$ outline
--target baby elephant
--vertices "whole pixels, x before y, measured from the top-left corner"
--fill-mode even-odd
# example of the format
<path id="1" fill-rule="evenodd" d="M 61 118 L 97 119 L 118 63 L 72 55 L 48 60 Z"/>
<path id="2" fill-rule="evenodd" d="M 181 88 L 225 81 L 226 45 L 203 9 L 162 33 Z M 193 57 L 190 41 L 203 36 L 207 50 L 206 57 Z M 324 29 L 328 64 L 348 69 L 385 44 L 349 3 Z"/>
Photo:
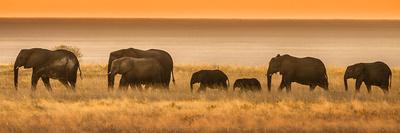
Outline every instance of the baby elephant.
<path id="1" fill-rule="evenodd" d="M 234 88 L 239 88 L 241 92 L 242 91 L 261 91 L 261 85 L 259 81 L 255 78 L 241 78 L 243 79 L 238 79 L 234 82 L 233 89 L 234 90 L 236 89 Z"/>
<path id="2" fill-rule="evenodd" d="M 351 78 L 356 79 L 356 91 L 358 92 L 360 89 L 361 84 L 364 82 L 369 93 L 371 90 L 372 85 L 380 87 L 386 94 L 389 90 L 391 82 L 392 74 L 391 70 L 388 65 L 382 62 L 375 62 L 373 63 L 360 63 L 352 65 L 347 67 L 344 77 L 345 90 L 347 91 L 348 90 L 347 79 Z"/>
<path id="3" fill-rule="evenodd" d="M 198 92 L 207 90 L 206 89 L 206 88 L 215 89 L 223 89 L 227 91 L 228 90 L 229 82 L 227 75 L 223 72 L 219 70 L 200 70 L 200 71 L 193 73 L 190 82 L 191 92 L 193 92 L 193 84 L 198 83 L 200 83 L 200 88 L 199 86 Z"/>

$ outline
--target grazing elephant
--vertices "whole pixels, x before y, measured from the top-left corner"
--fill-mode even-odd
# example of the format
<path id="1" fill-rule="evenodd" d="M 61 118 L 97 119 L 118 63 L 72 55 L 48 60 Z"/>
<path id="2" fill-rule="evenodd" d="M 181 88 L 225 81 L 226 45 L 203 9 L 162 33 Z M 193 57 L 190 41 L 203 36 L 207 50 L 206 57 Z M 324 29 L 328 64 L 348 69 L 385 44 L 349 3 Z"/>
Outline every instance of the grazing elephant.
<path id="1" fill-rule="evenodd" d="M 318 59 L 310 57 L 300 58 L 295 57 L 288 55 L 284 55 L 280 56 L 279 54 L 270 60 L 268 70 L 267 69 L 268 90 L 271 91 L 271 79 L 273 74 L 279 72 L 282 76 L 282 80 L 279 88 L 280 92 L 285 86 L 288 93 L 291 91 L 291 83 L 296 82 L 305 85 L 309 85 L 311 92 L 318 86 L 322 87 L 326 92 L 328 89 L 328 78 L 326 73 L 326 69 L 322 61 Z"/>
<path id="2" fill-rule="evenodd" d="M 161 65 L 163 69 L 162 74 L 163 76 L 161 82 L 164 88 L 168 89 L 169 88 L 169 84 L 172 76 L 172 80 L 175 85 L 175 80 L 173 74 L 173 62 L 172 58 L 169 53 L 165 51 L 156 49 L 142 50 L 131 48 L 127 48 L 129 49 L 123 49 L 116 51 L 110 53 L 110 55 L 108 63 L 108 71 L 106 72 L 110 73 L 111 69 L 112 62 L 117 59 L 124 57 L 145 58 L 153 58 L 158 61 Z M 109 90 L 113 88 L 114 84 L 114 76 L 110 75 L 108 75 L 108 86 Z"/>
<path id="3" fill-rule="evenodd" d="M 19 53 L 16 59 L 14 66 L 14 81 L 15 89 L 18 90 L 18 71 L 20 67 L 29 68 L 33 69 L 31 82 L 32 90 L 36 90 L 37 82 L 41 78 L 44 83 L 45 87 L 50 91 L 52 90 L 49 79 L 57 79 L 64 85 L 68 88 L 75 90 L 78 68 L 81 74 L 80 66 L 79 62 L 76 56 L 72 52 L 65 50 L 57 50 L 53 51 L 45 49 L 37 48 L 33 48 L 31 49 L 22 49 Z"/>
<path id="4" fill-rule="evenodd" d="M 359 92 L 362 82 L 364 82 L 366 86 L 369 93 L 370 93 L 372 85 L 377 86 L 378 86 L 382 89 L 384 93 L 388 92 L 391 85 L 392 72 L 388 65 L 382 62 L 375 62 L 373 63 L 360 63 L 349 66 L 347 68 L 345 72 L 344 77 L 345 90 L 347 91 L 348 89 L 347 79 L 351 78 L 356 79 L 356 91 Z"/>
<path id="5" fill-rule="evenodd" d="M 233 89 L 234 90 L 236 89 L 234 88 L 238 88 L 242 91 L 261 91 L 261 85 L 259 81 L 255 78 L 241 78 L 243 79 L 238 79 L 234 82 Z"/>
<path id="6" fill-rule="evenodd" d="M 198 92 L 203 91 L 205 91 L 207 87 L 211 89 L 223 89 L 227 91 L 228 89 L 229 84 L 229 80 L 226 74 L 223 72 L 219 70 L 200 70 L 200 71 L 193 73 L 190 82 L 191 92 L 193 92 L 193 84 L 198 83 L 200 83 L 200 88 L 199 86 Z"/>
<path id="7" fill-rule="evenodd" d="M 127 57 L 124 57 L 117 59 L 112 62 L 111 69 L 109 75 L 113 77 L 117 74 L 121 74 L 122 76 L 120 84 L 120 88 L 126 90 L 129 84 L 131 87 L 138 88 L 141 90 L 142 86 L 140 85 L 144 84 L 146 88 L 151 87 L 149 86 L 158 87 L 164 84 L 161 82 L 163 77 L 162 73 L 163 69 L 162 65 L 155 59 L 153 58 L 139 58 Z"/>

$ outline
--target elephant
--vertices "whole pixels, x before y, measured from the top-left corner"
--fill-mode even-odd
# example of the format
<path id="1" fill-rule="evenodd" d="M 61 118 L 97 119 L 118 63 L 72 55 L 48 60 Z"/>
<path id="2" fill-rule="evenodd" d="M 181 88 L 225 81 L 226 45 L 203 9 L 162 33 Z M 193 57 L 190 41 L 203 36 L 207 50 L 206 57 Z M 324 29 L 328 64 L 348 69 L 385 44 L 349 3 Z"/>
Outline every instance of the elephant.
<path id="1" fill-rule="evenodd" d="M 226 91 L 228 91 L 229 81 L 228 77 L 225 73 L 220 70 L 201 70 L 192 74 L 191 80 L 190 83 L 191 92 L 193 92 L 193 84 L 198 83 L 200 83 L 200 88 L 199 86 L 198 92 L 202 91 L 206 91 L 206 89 L 207 87 L 211 89 L 222 89 Z"/>
<path id="2" fill-rule="evenodd" d="M 120 88 L 125 91 L 128 87 L 129 84 L 132 88 L 136 88 L 141 90 L 142 86 L 140 85 L 144 84 L 146 88 L 151 87 L 149 86 L 158 87 L 163 85 L 161 81 L 163 80 L 163 68 L 161 64 L 156 59 L 152 58 L 139 58 L 127 57 L 123 57 L 118 59 L 117 59 L 112 62 L 111 69 L 109 75 L 113 77 L 117 74 L 121 74 L 122 76 L 120 83 Z"/>
<path id="3" fill-rule="evenodd" d="M 388 65 L 382 62 L 378 61 L 379 62 L 367 63 L 358 63 L 347 67 L 344 76 L 344 80 L 345 88 L 346 92 L 348 90 L 348 86 L 347 81 L 349 78 L 356 79 L 355 88 L 357 92 L 359 92 L 361 84 L 364 82 L 367 88 L 369 94 L 371 91 L 371 86 L 376 86 L 380 87 L 383 91 L 384 93 L 388 93 L 391 86 L 392 73 L 391 70 Z"/>
<path id="4" fill-rule="evenodd" d="M 291 91 L 291 83 L 296 82 L 303 85 L 307 85 L 310 87 L 310 91 L 312 91 L 318 86 L 322 87 L 325 91 L 329 91 L 328 84 L 328 78 L 325 67 L 322 61 L 319 59 L 311 57 L 298 58 L 287 54 L 283 55 L 282 56 L 278 54 L 278 55 L 270 60 L 268 69 L 266 74 L 267 78 L 268 90 L 271 91 L 271 79 L 273 74 L 279 72 L 282 76 L 282 80 L 279 87 L 279 91 L 286 87 L 286 91 L 289 92 Z"/>
<path id="5" fill-rule="evenodd" d="M 77 72 L 79 69 L 81 78 L 82 78 L 82 73 L 80 67 L 79 61 L 76 56 L 72 52 L 65 50 L 55 50 L 53 51 L 45 49 L 39 48 L 34 48 L 30 49 L 22 49 L 19 53 L 16 59 L 14 66 L 14 85 L 16 90 L 18 90 L 18 72 L 20 67 L 29 68 L 33 68 L 31 83 L 31 88 L 33 91 L 36 90 L 37 82 L 41 78 L 47 90 L 50 91 L 52 90 L 49 79 L 58 79 L 62 84 L 68 88 L 70 88 L 75 91 L 75 88 L 77 80 Z"/>
<path id="6" fill-rule="evenodd" d="M 233 89 L 235 92 L 235 88 L 239 88 L 241 92 L 242 91 L 260 91 L 262 90 L 260 82 L 255 78 L 241 78 L 243 79 L 238 79 L 234 82 Z"/>
<path id="7" fill-rule="evenodd" d="M 173 72 L 173 62 L 172 58 L 168 52 L 161 50 L 155 49 L 143 50 L 131 48 L 126 48 L 128 49 L 123 49 L 115 51 L 110 53 L 108 64 L 108 69 L 107 73 L 110 73 L 111 69 L 112 62 L 117 59 L 124 57 L 145 58 L 153 58 L 159 62 L 163 68 L 162 74 L 163 76 L 161 82 L 164 88 L 168 89 L 170 83 L 171 77 L 172 75 L 172 80 L 175 85 L 175 80 Z M 115 77 L 111 75 L 108 75 L 108 87 L 110 91 L 114 86 L 114 79 Z"/>

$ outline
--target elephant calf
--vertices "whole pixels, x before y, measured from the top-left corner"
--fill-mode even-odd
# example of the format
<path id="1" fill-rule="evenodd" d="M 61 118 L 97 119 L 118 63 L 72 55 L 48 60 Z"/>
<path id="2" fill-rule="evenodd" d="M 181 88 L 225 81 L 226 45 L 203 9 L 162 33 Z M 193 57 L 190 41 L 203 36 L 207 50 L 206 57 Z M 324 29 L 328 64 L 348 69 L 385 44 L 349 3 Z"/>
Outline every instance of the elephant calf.
<path id="1" fill-rule="evenodd" d="M 193 92 L 193 84 L 198 83 L 200 83 L 200 88 L 199 86 L 198 92 L 207 90 L 206 89 L 206 88 L 215 89 L 223 89 L 227 91 L 228 89 L 229 84 L 229 80 L 226 74 L 223 72 L 219 70 L 200 70 L 200 71 L 193 73 L 191 79 L 190 84 L 191 92 Z"/>
<path id="2" fill-rule="evenodd" d="M 364 82 L 366 86 L 369 93 L 370 93 L 372 84 L 373 86 L 378 86 L 386 93 L 388 92 L 391 85 L 392 72 L 388 65 L 382 62 L 376 62 L 372 63 L 358 63 L 347 67 L 344 77 L 345 90 L 347 91 L 348 89 L 347 79 L 351 78 L 356 79 L 356 91 L 359 92 L 361 84 Z"/>
<path id="3" fill-rule="evenodd" d="M 238 79 L 234 82 L 233 89 L 234 90 L 236 89 L 234 88 L 238 88 L 242 91 L 261 91 L 261 85 L 259 81 L 255 78 L 241 78 L 243 79 Z"/>

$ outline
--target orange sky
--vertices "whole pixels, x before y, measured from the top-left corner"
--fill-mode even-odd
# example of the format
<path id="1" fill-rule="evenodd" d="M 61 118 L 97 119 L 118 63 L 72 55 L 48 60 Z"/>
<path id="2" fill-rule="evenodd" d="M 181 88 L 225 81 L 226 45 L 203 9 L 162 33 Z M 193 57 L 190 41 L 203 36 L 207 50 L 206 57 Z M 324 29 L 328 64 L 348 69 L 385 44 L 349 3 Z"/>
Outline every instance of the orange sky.
<path id="1" fill-rule="evenodd" d="M 88 17 L 105 18 L 109 17 L 122 18 L 254 18 L 258 19 L 279 18 L 304 19 L 400 19 L 400 0 L 0 0 L 0 17 Z"/>

